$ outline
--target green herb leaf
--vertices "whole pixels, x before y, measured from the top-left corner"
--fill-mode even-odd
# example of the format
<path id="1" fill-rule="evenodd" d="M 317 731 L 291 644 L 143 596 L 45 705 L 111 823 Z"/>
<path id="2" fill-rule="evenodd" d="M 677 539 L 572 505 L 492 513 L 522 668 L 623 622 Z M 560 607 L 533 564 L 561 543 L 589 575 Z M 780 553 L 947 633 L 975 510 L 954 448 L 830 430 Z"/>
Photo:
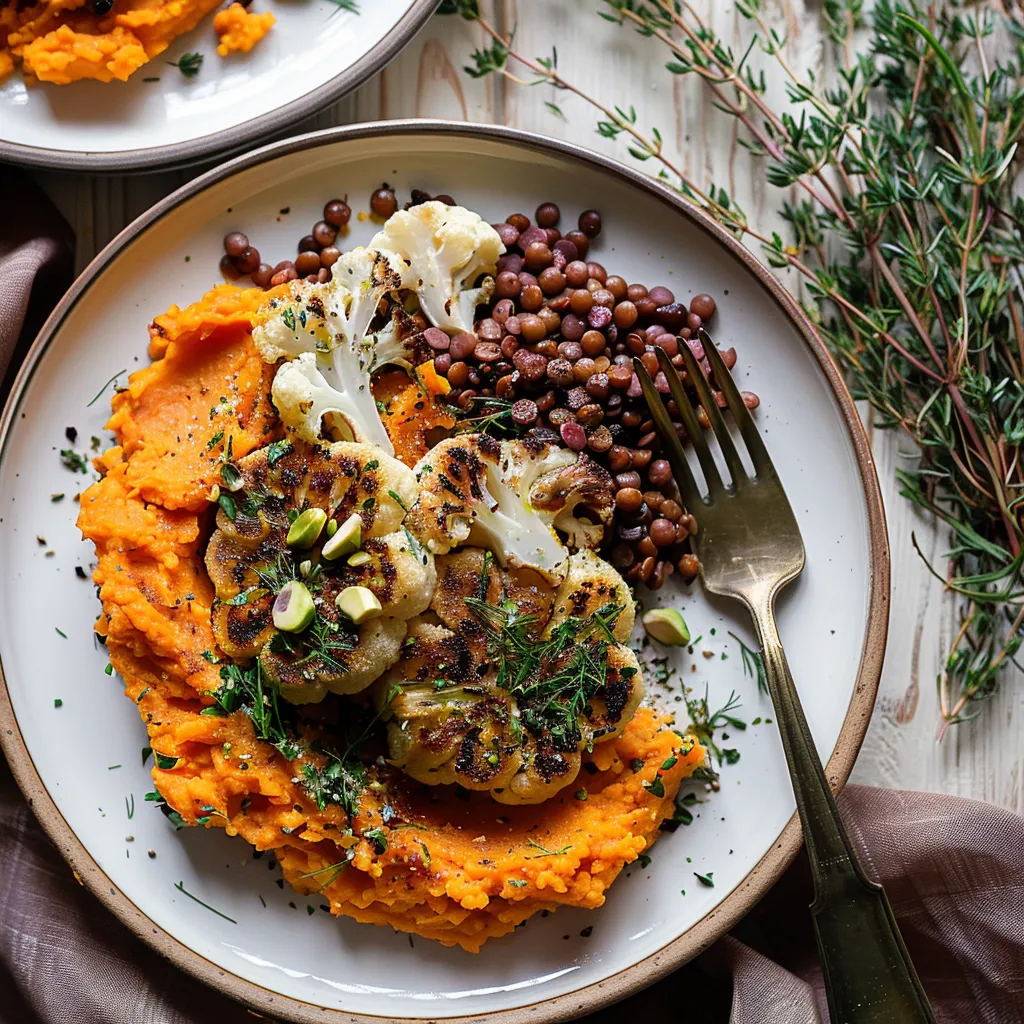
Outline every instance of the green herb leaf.
<path id="1" fill-rule="evenodd" d="M 195 77 L 200 71 L 204 58 L 203 54 L 196 52 L 190 52 L 183 55 L 175 62 L 167 61 L 168 66 L 177 67 L 184 77 L 188 78 Z"/>

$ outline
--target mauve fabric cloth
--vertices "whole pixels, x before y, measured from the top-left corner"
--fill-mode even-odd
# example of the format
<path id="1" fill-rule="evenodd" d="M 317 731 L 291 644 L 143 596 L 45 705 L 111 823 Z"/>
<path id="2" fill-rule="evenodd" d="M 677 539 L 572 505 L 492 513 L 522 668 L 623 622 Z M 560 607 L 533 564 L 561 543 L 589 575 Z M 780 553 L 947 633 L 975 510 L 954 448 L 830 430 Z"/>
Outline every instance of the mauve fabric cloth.
<path id="1" fill-rule="evenodd" d="M 73 270 L 73 236 L 69 226 L 41 192 L 21 173 L 0 164 L 0 328 L 0 398 L 4 398 L 10 385 L 8 368 L 14 369 L 38 329 L 70 283 Z"/>
<path id="2" fill-rule="evenodd" d="M 852 839 L 868 871 L 884 884 L 940 1024 L 1020 1024 L 1024 1019 L 1024 818 L 993 806 L 953 797 L 849 786 L 838 801 Z M 150 950 L 79 885 L 23 800 L 6 765 L 0 760 L 0 1024 L 240 1024 L 254 1020 L 245 1008 L 201 985 Z M 619 1024 L 624 1018 L 657 1022 L 700 1019 L 703 1024 L 829 1024 L 809 917 L 810 881 L 803 855 L 746 919 L 694 963 L 618 1005 L 591 1015 L 591 1024 Z M 66 223 L 25 177 L 0 166 L 0 379 L 16 350 L 20 352 L 71 278 L 71 239 Z M 698 840 L 696 831 L 665 838 L 666 844 Z"/>

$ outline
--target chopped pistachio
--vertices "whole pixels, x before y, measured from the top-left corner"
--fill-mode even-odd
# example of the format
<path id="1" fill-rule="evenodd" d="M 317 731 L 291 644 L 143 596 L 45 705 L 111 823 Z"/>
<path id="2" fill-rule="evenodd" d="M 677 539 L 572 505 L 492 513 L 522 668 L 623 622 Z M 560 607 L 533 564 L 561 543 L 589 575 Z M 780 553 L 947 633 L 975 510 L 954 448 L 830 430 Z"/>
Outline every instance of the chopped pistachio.
<path id="1" fill-rule="evenodd" d="M 368 563 L 372 561 L 372 557 L 367 551 L 358 551 L 347 558 L 347 564 L 352 567 L 357 567 Z"/>
<path id="2" fill-rule="evenodd" d="M 676 609 L 662 608 L 648 611 L 642 616 L 642 622 L 646 632 L 654 639 L 665 645 L 684 646 L 690 643 L 690 632 L 680 612 Z"/>
<path id="3" fill-rule="evenodd" d="M 275 627 L 286 632 L 301 632 L 312 622 L 315 612 L 313 600 L 307 587 L 299 581 L 290 581 L 279 593 L 274 603 L 272 613 Z"/>
<path id="4" fill-rule="evenodd" d="M 362 520 L 360 514 L 352 513 L 323 546 L 322 554 L 325 559 L 332 561 L 356 551 L 360 548 L 362 540 Z"/>
<path id="5" fill-rule="evenodd" d="M 368 588 L 361 586 L 351 586 L 346 588 L 337 596 L 336 605 L 338 609 L 355 623 L 359 624 L 382 614 L 382 607 L 377 597 Z"/>
<path id="6" fill-rule="evenodd" d="M 318 539 L 327 521 L 327 513 L 321 508 L 309 508 L 299 514 L 291 524 L 287 537 L 287 543 L 289 547 L 301 549 L 309 549 Z"/>

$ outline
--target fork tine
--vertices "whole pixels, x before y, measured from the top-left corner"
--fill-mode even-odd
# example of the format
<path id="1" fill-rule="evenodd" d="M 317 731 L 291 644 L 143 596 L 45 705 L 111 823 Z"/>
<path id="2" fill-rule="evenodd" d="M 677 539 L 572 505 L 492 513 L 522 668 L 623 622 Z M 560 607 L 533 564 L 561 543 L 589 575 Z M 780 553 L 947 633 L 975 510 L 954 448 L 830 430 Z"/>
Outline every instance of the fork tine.
<path id="1" fill-rule="evenodd" d="M 773 469 L 771 460 L 760 434 L 732 376 L 715 345 L 706 332 L 702 330 L 700 336 L 716 382 L 724 395 L 746 445 L 756 470 L 762 474 Z"/>
<path id="2" fill-rule="evenodd" d="M 706 412 L 711 428 L 717 439 L 731 476 L 734 486 L 738 486 L 749 478 L 738 453 L 727 425 L 715 400 L 703 371 L 687 342 L 683 341 L 680 346 L 687 371 L 695 387 L 699 399 Z M 664 362 L 669 362 L 666 356 Z"/>
<path id="3" fill-rule="evenodd" d="M 660 395 L 657 391 L 647 371 L 639 360 L 635 360 L 637 373 L 648 407 L 664 448 L 684 504 L 689 509 L 696 509 L 701 503 L 700 492 L 688 463 L 680 440 Z"/>
<path id="4" fill-rule="evenodd" d="M 672 396 L 678 408 L 685 429 L 698 457 L 710 494 L 725 489 L 702 429 L 676 370 L 662 348 L 655 348 L 659 364 L 667 379 Z M 642 365 L 638 359 L 634 359 L 634 363 Z"/>

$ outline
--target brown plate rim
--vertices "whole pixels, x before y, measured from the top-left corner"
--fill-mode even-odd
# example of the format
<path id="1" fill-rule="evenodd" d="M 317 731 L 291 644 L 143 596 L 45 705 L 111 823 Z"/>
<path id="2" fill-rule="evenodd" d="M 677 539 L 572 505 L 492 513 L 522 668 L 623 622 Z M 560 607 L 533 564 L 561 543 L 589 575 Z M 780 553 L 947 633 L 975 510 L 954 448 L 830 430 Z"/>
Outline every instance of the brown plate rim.
<path id="1" fill-rule="evenodd" d="M 617 161 L 569 143 L 517 129 L 440 120 L 381 121 L 328 129 L 268 145 L 204 174 L 171 194 L 127 226 L 90 263 L 45 323 L 18 374 L 0 420 L 0 460 L 23 393 L 41 356 L 75 303 L 110 261 L 124 248 L 167 213 L 223 179 L 280 156 L 354 139 L 371 139 L 381 135 L 445 135 L 503 142 L 581 162 L 642 190 L 675 209 L 743 264 L 792 322 L 821 367 L 847 428 L 862 482 L 870 536 L 871 559 L 867 628 L 853 696 L 825 773 L 836 792 L 846 783 L 866 732 L 878 688 L 887 638 L 890 562 L 883 506 L 868 436 L 839 370 L 796 302 L 762 263 L 721 227 L 668 188 Z M 68 825 L 45 788 L 19 731 L 4 677 L 0 651 L 0 747 L 37 818 L 80 879 L 129 929 L 177 966 L 255 1010 L 306 1024 L 328 1020 L 353 1024 L 380 1024 L 391 1017 L 347 1013 L 283 996 L 224 970 L 178 941 L 139 910 L 102 871 Z M 743 917 L 779 878 L 801 846 L 800 826 L 795 812 L 772 846 L 723 902 L 683 934 L 651 955 L 599 982 L 525 1006 L 486 1014 L 430 1018 L 433 1024 L 465 1024 L 486 1019 L 489 1024 L 517 1024 L 564 1021 L 595 1010 L 650 984 L 699 954 Z"/>
<path id="2" fill-rule="evenodd" d="M 31 167 L 78 172 L 128 173 L 180 169 L 217 157 L 228 157 L 260 139 L 275 137 L 356 89 L 377 72 L 385 68 L 408 45 L 438 7 L 440 0 L 412 0 L 410 6 L 386 35 L 354 64 L 314 90 L 282 106 L 223 130 L 192 140 L 142 149 L 107 152 L 76 152 L 31 146 L 0 139 L 0 160 Z"/>

